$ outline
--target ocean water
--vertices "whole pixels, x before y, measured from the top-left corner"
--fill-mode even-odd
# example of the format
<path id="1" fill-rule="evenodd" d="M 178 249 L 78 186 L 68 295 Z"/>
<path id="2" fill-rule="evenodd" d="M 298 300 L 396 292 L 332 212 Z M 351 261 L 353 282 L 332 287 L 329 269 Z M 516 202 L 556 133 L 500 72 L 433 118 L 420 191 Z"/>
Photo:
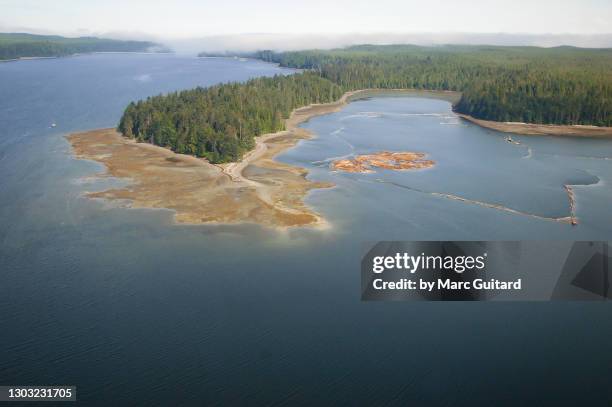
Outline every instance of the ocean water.
<path id="1" fill-rule="evenodd" d="M 379 97 L 353 102 L 338 113 L 317 117 L 303 125 L 318 135 L 283 153 L 278 159 L 308 168 L 312 179 L 334 182 L 335 188 L 310 192 L 306 202 L 330 221 L 329 230 L 295 229 L 281 232 L 252 225 L 230 226 L 173 226 L 170 211 L 122 209 L 113 204 L 82 198 L 83 192 L 107 188 L 116 180 L 92 181 L 91 176 L 102 169 L 97 163 L 73 159 L 64 136 L 74 131 L 115 125 L 128 101 L 169 91 L 292 71 L 256 61 L 193 58 L 170 55 L 109 54 L 0 63 L 0 385 L 76 384 L 78 398 L 82 405 L 259 405 L 485 405 L 515 405 L 520 399 L 540 405 L 609 405 L 612 400 L 609 345 L 612 338 L 612 309 L 603 303 L 361 303 L 359 260 L 363 241 L 427 239 L 611 239 L 612 143 L 608 140 L 513 136 L 521 145 L 505 142 L 505 135 L 460 121 L 451 113 L 449 102 L 423 97 Z M 329 171 L 330 159 L 382 150 L 425 152 L 437 165 L 432 169 L 409 172 L 378 171 L 373 174 L 349 174 Z M 563 184 L 575 185 L 578 226 L 510 213 L 432 194 L 448 194 L 544 217 L 567 216 L 569 209 Z"/>

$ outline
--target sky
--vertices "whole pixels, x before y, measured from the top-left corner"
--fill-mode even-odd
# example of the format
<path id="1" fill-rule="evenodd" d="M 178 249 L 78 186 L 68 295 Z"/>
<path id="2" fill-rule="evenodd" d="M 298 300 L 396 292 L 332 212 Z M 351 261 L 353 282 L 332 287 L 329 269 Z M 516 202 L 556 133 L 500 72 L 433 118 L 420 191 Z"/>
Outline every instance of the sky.
<path id="1" fill-rule="evenodd" d="M 276 0 L 165 0 L 52 0 L 0 0 L 0 31 L 21 31 L 67 35 L 94 35 L 121 38 L 152 39 L 178 41 L 206 37 L 229 37 L 243 34 L 303 36 L 324 36 L 338 38 L 352 34 L 364 36 L 427 34 L 437 38 L 459 33 L 483 34 L 488 33 L 595 36 L 612 32 L 612 0 L 368 0 L 310 0 L 306 1 Z"/>

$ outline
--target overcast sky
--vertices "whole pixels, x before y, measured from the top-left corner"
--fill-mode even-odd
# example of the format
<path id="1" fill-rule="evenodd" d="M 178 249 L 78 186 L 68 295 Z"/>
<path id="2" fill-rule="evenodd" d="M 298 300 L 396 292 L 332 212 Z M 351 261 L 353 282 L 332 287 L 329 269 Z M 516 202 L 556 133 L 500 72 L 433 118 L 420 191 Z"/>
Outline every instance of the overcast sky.
<path id="1" fill-rule="evenodd" d="M 309 0 L 305 1 L 279 0 L 169 0 L 165 1 L 149 0 L 45 0 L 0 0 L 0 30 L 23 30 L 70 35 L 103 34 L 150 36 L 161 38 L 183 38 L 246 33 L 331 34 L 357 32 L 362 33 L 432 33 L 469 32 L 474 33 L 597 34 L 610 33 L 612 24 L 612 0 L 402 0 Z"/>

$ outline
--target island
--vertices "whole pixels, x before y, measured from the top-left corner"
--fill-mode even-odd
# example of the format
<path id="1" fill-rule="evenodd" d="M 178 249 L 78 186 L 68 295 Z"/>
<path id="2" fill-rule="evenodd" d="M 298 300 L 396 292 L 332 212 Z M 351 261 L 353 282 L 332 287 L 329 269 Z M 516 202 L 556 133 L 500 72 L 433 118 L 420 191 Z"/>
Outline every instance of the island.
<path id="1" fill-rule="evenodd" d="M 23 33 L 0 33 L 0 61 L 30 58 L 36 58 L 59 57 L 82 53 L 103 52 L 138 52 L 155 50 L 160 51 L 165 51 L 165 48 L 155 43 L 147 41 L 129 41 L 108 39 L 92 37 L 82 37 L 72 38 L 55 35 L 39 35 Z"/>

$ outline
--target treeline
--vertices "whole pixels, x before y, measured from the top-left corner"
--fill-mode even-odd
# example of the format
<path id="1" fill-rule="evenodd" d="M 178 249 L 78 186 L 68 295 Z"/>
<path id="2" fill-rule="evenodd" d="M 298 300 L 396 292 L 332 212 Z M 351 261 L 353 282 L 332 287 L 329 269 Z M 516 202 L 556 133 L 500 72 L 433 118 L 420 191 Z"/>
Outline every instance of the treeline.
<path id="1" fill-rule="evenodd" d="M 126 41 L 106 39 L 101 39 L 93 37 L 88 37 L 70 38 L 58 36 L 48 36 L 28 34 L 8 33 L 0 33 L 0 60 L 14 59 L 22 57 L 53 57 L 70 55 L 77 53 L 100 52 L 126 52 L 145 51 L 150 48 L 157 46 L 155 43 L 143 41 Z"/>
<path id="2" fill-rule="evenodd" d="M 462 98 L 454 107 L 455 111 L 486 120 L 563 124 L 587 124 L 612 127 L 612 49 L 584 49 L 569 47 L 545 48 L 529 47 L 455 46 L 422 47 L 407 45 L 374 46 L 364 45 L 327 51 L 319 50 L 276 53 L 268 51 L 259 52 L 252 56 L 288 67 L 308 69 L 348 90 L 367 88 L 407 88 L 462 91 Z"/>
<path id="3" fill-rule="evenodd" d="M 244 153 L 254 147 L 254 138 L 259 135 L 284 129 L 284 121 L 293 109 L 314 103 L 324 103 L 336 100 L 343 94 L 340 87 L 314 73 L 307 72 L 295 75 L 253 79 L 245 83 L 230 83 L 152 97 L 129 105 L 121 118 L 118 129 L 124 136 L 170 148 L 176 152 L 207 158 L 210 162 L 219 163 L 239 160 Z"/>

